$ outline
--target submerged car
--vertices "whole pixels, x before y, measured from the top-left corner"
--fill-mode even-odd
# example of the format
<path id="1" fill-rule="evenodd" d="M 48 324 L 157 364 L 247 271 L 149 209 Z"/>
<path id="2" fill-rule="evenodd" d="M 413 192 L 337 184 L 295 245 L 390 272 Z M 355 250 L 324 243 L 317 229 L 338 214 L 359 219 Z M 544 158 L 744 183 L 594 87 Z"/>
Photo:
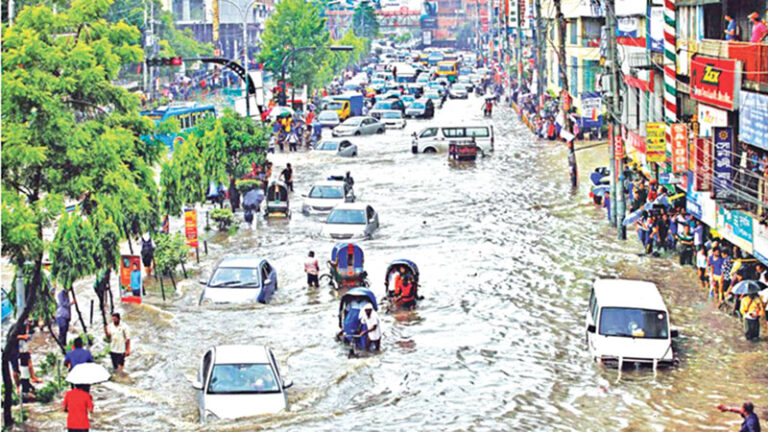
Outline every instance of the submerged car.
<path id="1" fill-rule="evenodd" d="M 372 117 L 364 116 L 358 116 L 356 117 L 351 117 L 344 122 L 333 129 L 332 134 L 334 136 L 368 135 L 378 133 L 384 133 L 386 127 L 376 119 Z"/>
<path id="2" fill-rule="evenodd" d="M 425 92 L 425 97 L 433 102 L 433 104 L 436 104 L 438 108 L 442 107 L 444 102 L 444 98 L 440 93 L 436 91 L 431 90 L 426 93 Z"/>
<path id="3" fill-rule="evenodd" d="M 405 128 L 407 122 L 406 121 L 402 112 L 397 110 L 381 110 L 379 120 L 388 128 L 394 128 L 401 129 Z"/>
<path id="4" fill-rule="evenodd" d="M 319 141 L 315 146 L 314 149 L 316 151 L 334 153 L 339 156 L 344 157 L 350 157 L 357 156 L 357 151 L 358 149 L 356 145 L 347 140 L 336 140 L 331 139 Z"/>
<path id="5" fill-rule="evenodd" d="M 256 301 L 267 304 L 278 287 L 277 275 L 275 270 L 267 260 L 257 256 L 247 255 L 245 256 L 236 256 L 225 258 L 219 261 L 209 279 L 199 281 L 204 287 L 200 300 L 200 304 L 223 303 L 238 303 Z"/>
<path id="6" fill-rule="evenodd" d="M 339 116 L 337 112 L 333 110 L 323 110 L 317 115 L 316 119 L 323 128 L 327 127 L 332 128 L 337 126 L 340 124 L 340 120 Z"/>
<path id="7" fill-rule="evenodd" d="M 272 350 L 267 347 L 259 345 L 221 345 L 209 349 L 202 357 L 193 387 L 197 392 L 200 420 L 202 422 L 221 419 L 234 419 L 252 416 L 277 413 L 287 408 L 287 398 L 285 390 L 294 384 L 282 376 Z"/>
<path id="8" fill-rule="evenodd" d="M 413 102 L 406 110 L 406 117 L 413 118 L 432 118 L 434 115 L 434 104 L 431 99 L 424 98 Z"/>
<path id="9" fill-rule="evenodd" d="M 321 233 L 323 236 L 341 240 L 352 239 L 369 239 L 378 228 L 379 224 L 378 214 L 370 205 L 354 203 L 345 203 L 339 205 L 332 210 L 323 226 Z"/>
<path id="10" fill-rule="evenodd" d="M 302 207 L 302 213 L 307 214 L 329 213 L 335 207 L 340 204 L 347 202 L 354 202 L 355 197 L 353 188 L 343 181 L 331 180 L 320 182 L 314 184 L 306 195 Z"/>

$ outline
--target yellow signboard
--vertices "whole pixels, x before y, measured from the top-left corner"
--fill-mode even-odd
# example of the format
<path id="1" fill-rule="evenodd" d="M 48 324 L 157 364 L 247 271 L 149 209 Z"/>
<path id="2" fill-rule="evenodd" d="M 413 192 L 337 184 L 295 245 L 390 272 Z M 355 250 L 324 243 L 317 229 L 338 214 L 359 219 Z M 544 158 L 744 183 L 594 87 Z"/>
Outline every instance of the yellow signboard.
<path id="1" fill-rule="evenodd" d="M 646 158 L 647 162 L 665 162 L 666 156 L 665 123 L 646 123 Z"/>

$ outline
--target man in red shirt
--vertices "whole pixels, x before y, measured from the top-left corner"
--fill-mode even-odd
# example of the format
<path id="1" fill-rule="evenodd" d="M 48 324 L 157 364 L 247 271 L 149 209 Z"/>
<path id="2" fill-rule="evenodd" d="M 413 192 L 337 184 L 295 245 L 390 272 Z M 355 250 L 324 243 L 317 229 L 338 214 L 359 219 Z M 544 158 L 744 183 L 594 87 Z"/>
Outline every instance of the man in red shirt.
<path id="1" fill-rule="evenodd" d="M 88 390 L 88 386 L 77 385 L 74 389 L 68 391 L 65 395 L 63 402 L 63 410 L 68 413 L 67 418 L 67 426 L 68 432 L 87 432 L 90 427 L 88 413 L 93 413 L 94 407 L 92 398 Z"/>

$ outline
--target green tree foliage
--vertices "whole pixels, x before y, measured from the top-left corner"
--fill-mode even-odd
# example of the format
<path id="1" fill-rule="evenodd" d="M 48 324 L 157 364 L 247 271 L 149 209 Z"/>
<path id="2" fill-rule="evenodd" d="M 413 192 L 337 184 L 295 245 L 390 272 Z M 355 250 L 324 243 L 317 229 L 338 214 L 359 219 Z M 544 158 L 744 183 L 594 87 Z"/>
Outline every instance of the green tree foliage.
<path id="1" fill-rule="evenodd" d="M 203 172 L 206 183 L 226 183 L 227 179 L 226 169 L 227 161 L 227 155 L 226 136 L 220 122 L 216 121 L 212 129 L 205 131 L 203 135 L 199 140 L 202 145 Z"/>
<path id="2" fill-rule="evenodd" d="M 90 274 L 95 270 L 94 255 L 93 251 L 96 246 L 96 234 L 89 220 L 77 214 L 65 214 L 59 219 L 57 232 L 51 244 L 50 253 L 52 260 L 51 272 L 54 277 L 65 289 L 71 289 L 76 280 Z"/>
<path id="3" fill-rule="evenodd" d="M 373 8 L 369 2 L 359 2 L 353 13 L 352 22 L 355 35 L 362 38 L 372 39 L 379 35 L 379 23 Z"/>
<path id="4" fill-rule="evenodd" d="M 266 126 L 259 126 L 250 119 L 241 115 L 230 109 L 226 109 L 223 114 L 218 120 L 226 138 L 226 172 L 230 177 L 239 178 L 251 170 L 251 164 L 260 164 L 265 160 L 265 156 L 269 143 L 271 132 Z"/>
<path id="5" fill-rule="evenodd" d="M 203 201 L 205 197 L 206 186 L 203 170 L 203 161 L 198 143 L 199 139 L 195 134 L 190 134 L 186 140 L 179 143 L 174 151 L 173 158 L 173 164 L 178 168 L 180 191 L 184 204 L 191 204 Z"/>
<path id="6" fill-rule="evenodd" d="M 163 162 L 161 167 L 160 182 L 160 211 L 162 215 L 177 216 L 181 214 L 184 203 L 181 186 L 180 173 L 177 165 L 172 159 Z"/>
<path id="7" fill-rule="evenodd" d="M 325 26 L 325 21 L 320 14 L 320 8 L 317 4 L 299 0 L 283 0 L 277 4 L 275 13 L 267 20 L 262 37 L 262 50 L 259 56 L 259 61 L 263 62 L 266 69 L 279 75 L 283 64 L 291 52 L 297 48 L 314 47 L 314 50 L 299 52 L 292 56 L 286 64 L 287 79 L 296 87 L 311 86 L 314 81 L 314 75 L 321 66 L 328 54 L 329 34 Z"/>
<path id="8" fill-rule="evenodd" d="M 73 216 L 83 221 L 65 232 L 84 230 L 71 236 L 94 239 L 95 215 L 101 207 L 106 215 L 114 215 L 121 206 L 137 213 L 149 212 L 152 206 L 149 198 L 152 152 L 143 147 L 137 136 L 148 124 L 138 116 L 138 98 L 113 83 L 123 65 L 141 61 L 140 31 L 125 22 L 110 23 L 105 18 L 112 0 L 73 0 L 67 8 L 61 7 L 56 15 L 48 5 L 27 6 L 16 16 L 14 26 L 2 28 L 2 236 L 2 252 L 12 257 L 16 263 L 31 261 L 33 275 L 26 291 L 27 302 L 16 323 L 10 326 L 2 356 L 3 366 L 4 400 L 10 400 L 13 387 L 7 365 L 20 326 L 43 295 L 42 259 L 48 245 L 43 240 L 43 230 L 59 217 L 64 201 L 80 203 L 79 212 Z M 51 251 L 61 278 L 70 281 L 88 269 L 94 270 L 93 257 L 102 254 L 67 251 L 67 245 L 74 244 L 59 233 L 59 240 L 51 245 Z M 4 404 L 3 419 L 7 427 L 13 423 L 9 404 Z M 63 270 L 63 260 L 79 259 L 75 270 Z M 94 242 L 91 247 L 100 247 L 100 242 Z"/>
<path id="9" fill-rule="evenodd" d="M 170 234 L 162 233 L 155 236 L 155 241 L 156 247 L 154 255 L 154 259 L 157 271 L 160 275 L 170 275 L 180 265 L 188 260 L 188 253 L 189 249 L 183 236 L 179 233 Z"/>

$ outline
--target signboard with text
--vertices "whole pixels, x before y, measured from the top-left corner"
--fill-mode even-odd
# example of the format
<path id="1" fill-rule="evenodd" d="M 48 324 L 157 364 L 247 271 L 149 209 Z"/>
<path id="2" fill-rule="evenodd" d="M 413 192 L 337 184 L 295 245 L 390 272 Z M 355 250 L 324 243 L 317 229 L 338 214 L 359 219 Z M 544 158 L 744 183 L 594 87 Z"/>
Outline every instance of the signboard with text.
<path id="1" fill-rule="evenodd" d="M 646 157 L 648 162 L 665 162 L 666 158 L 666 152 L 665 123 L 646 123 Z"/>
<path id="2" fill-rule="evenodd" d="M 741 74 L 741 62 L 736 60 L 712 58 L 698 55 L 690 58 L 690 94 L 691 98 L 707 104 L 729 110 L 738 109 L 740 100 Z"/>
<path id="3" fill-rule="evenodd" d="M 714 130 L 714 159 L 713 178 L 714 184 L 713 197 L 715 200 L 724 199 L 728 196 L 731 188 L 732 162 L 731 158 L 733 147 L 733 131 L 731 127 L 716 127 Z"/>
<path id="4" fill-rule="evenodd" d="M 136 271 L 139 272 L 139 279 L 141 272 L 141 261 L 139 255 L 121 255 L 120 264 L 120 286 L 121 290 L 124 294 L 122 295 L 133 296 L 133 291 L 131 287 L 131 280 L 132 272 Z"/>
<path id="5" fill-rule="evenodd" d="M 704 137 L 712 137 L 712 127 L 723 127 L 728 126 L 728 112 L 724 110 L 712 107 L 699 102 L 697 110 L 697 116 L 699 124 L 699 136 Z"/>
<path id="6" fill-rule="evenodd" d="M 688 151 L 687 128 L 685 124 L 672 124 L 670 128 L 672 157 L 672 173 L 682 173 L 688 171 Z"/>
<path id="7" fill-rule="evenodd" d="M 693 164 L 694 178 L 693 189 L 697 191 L 707 191 L 711 190 L 712 164 L 712 141 L 708 139 L 703 139 L 699 138 L 695 140 Z"/>
<path id="8" fill-rule="evenodd" d="M 199 245 L 198 241 L 197 220 L 197 214 L 195 209 L 185 209 L 184 213 L 185 231 L 185 236 L 187 240 L 187 245 L 196 249 Z"/>
<path id="9" fill-rule="evenodd" d="M 740 97 L 739 120 L 739 140 L 761 148 L 768 151 L 768 96 L 761 94 L 750 92 L 742 91 Z"/>
<path id="10" fill-rule="evenodd" d="M 729 241 L 742 249 L 746 252 L 751 254 L 753 249 L 753 237 L 752 216 L 738 210 L 728 210 L 718 205 L 716 230 Z"/>

